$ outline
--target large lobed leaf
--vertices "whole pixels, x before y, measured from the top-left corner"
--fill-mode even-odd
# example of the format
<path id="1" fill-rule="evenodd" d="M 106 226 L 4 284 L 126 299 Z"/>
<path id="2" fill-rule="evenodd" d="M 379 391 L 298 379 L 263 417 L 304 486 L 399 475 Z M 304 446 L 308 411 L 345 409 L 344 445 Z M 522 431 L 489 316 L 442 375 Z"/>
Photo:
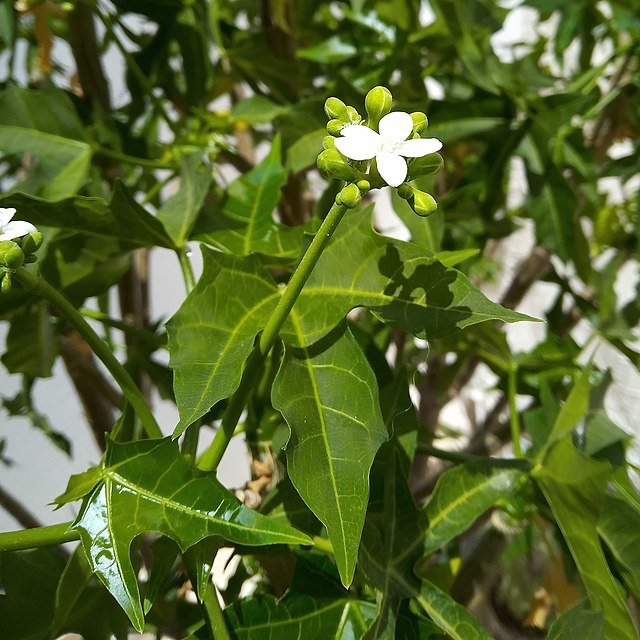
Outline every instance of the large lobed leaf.
<path id="1" fill-rule="evenodd" d="M 345 217 L 318 263 L 295 305 L 290 319 L 281 332 L 283 339 L 291 345 L 312 344 L 334 329 L 353 308 L 361 306 L 369 307 L 386 322 L 402 327 L 418 336 L 436 338 L 473 324 L 495 319 L 507 322 L 531 319 L 492 303 L 458 271 L 446 267 L 425 253 L 424 247 L 380 236 L 371 227 L 371 209 L 349 213 Z M 175 373 L 175 392 L 181 419 L 176 434 L 205 413 L 218 401 L 227 397 L 238 387 L 243 364 L 250 352 L 255 335 L 264 327 L 280 296 L 280 291 L 255 257 L 235 258 L 203 247 L 204 271 L 197 285 L 168 324 L 171 365 Z"/>
<path id="2" fill-rule="evenodd" d="M 557 442 L 550 451 L 542 465 L 534 471 L 534 477 L 546 497 L 578 568 L 594 610 L 604 610 L 605 635 L 608 640 L 635 640 L 637 636 L 630 614 L 607 564 L 598 536 L 597 526 L 611 470 L 609 465 L 589 458 L 578 452 L 568 437 Z"/>
<path id="3" fill-rule="evenodd" d="M 165 439 L 124 444 L 108 442 L 97 485 L 86 500 L 72 527 L 79 532 L 92 569 L 126 612 L 137 630 L 143 631 L 144 619 L 136 577 L 130 558 L 131 543 L 143 532 L 159 532 L 175 540 L 183 551 L 209 536 L 220 536 L 230 541 L 245 545 L 298 544 L 310 543 L 310 538 L 285 524 L 276 523 L 246 507 L 217 481 L 215 474 L 202 472 L 189 465 L 181 455 L 175 441 Z"/>

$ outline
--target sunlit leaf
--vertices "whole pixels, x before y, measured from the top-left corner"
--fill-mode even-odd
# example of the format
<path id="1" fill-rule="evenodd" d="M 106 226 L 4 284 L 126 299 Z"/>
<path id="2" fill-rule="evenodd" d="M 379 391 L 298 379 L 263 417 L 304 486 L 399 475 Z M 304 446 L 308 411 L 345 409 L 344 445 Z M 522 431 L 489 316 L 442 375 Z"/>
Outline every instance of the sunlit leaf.
<path id="1" fill-rule="evenodd" d="M 383 422 L 377 398 L 375 378 L 365 357 L 348 329 L 342 326 L 339 332 L 333 332 L 311 347 L 305 347 L 303 334 L 297 346 L 287 346 L 282 364 L 273 386 L 272 399 L 274 407 L 282 412 L 291 430 L 291 437 L 286 448 L 288 474 L 302 498 L 327 528 L 343 583 L 347 587 L 352 581 L 369 494 L 369 471 L 377 450 L 387 437 L 387 430 Z"/>
<path id="2" fill-rule="evenodd" d="M 246 507 L 220 484 L 213 473 L 203 473 L 190 466 L 181 455 L 175 441 L 165 439 L 120 445 L 109 440 L 101 469 L 101 481 L 85 502 L 72 528 L 79 531 L 91 567 L 127 614 L 136 630 L 143 631 L 144 619 L 136 577 L 130 558 L 131 543 L 143 532 L 160 532 L 176 541 L 183 551 L 208 536 L 219 535 L 230 541 L 247 545 L 286 544 L 303 544 L 310 541 L 306 536 L 288 526 L 275 523 Z"/>

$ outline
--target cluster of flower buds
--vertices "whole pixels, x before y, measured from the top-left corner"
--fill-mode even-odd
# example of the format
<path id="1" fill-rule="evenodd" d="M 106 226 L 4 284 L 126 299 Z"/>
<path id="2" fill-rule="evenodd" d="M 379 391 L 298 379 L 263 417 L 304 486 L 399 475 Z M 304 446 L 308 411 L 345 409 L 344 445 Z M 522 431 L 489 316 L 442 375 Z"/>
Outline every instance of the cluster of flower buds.
<path id="1" fill-rule="evenodd" d="M 12 283 L 12 273 L 22 266 L 36 261 L 35 253 L 42 244 L 43 238 L 41 233 L 30 223 L 23 221 L 11 221 L 16 211 L 12 208 L 0 208 L 0 292 L 5 293 L 11 289 Z"/>
<path id="2" fill-rule="evenodd" d="M 424 176 L 437 173 L 444 163 L 438 152 L 443 144 L 435 138 L 421 138 L 421 132 L 429 125 L 425 113 L 391 112 L 392 95 L 386 87 L 378 86 L 369 91 L 365 98 L 366 120 L 353 108 L 335 97 L 329 97 L 325 103 L 325 112 L 329 120 L 327 127 L 328 134 L 323 141 L 324 150 L 318 155 L 317 166 L 324 176 L 343 180 L 360 185 L 366 182 L 370 188 L 380 188 L 388 185 L 398 188 L 398 192 L 420 216 L 430 215 L 436 210 L 437 204 L 432 196 L 413 187 L 405 182 Z"/>

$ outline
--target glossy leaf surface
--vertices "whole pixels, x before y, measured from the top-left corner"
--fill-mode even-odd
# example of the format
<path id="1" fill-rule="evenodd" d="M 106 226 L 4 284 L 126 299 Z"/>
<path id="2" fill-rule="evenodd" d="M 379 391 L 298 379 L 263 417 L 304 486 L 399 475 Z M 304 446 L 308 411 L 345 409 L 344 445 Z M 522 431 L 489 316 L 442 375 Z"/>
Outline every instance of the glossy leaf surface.
<path id="1" fill-rule="evenodd" d="M 347 587 L 352 581 L 369 492 L 369 472 L 377 451 L 388 435 L 378 406 L 376 380 L 365 357 L 349 330 L 344 325 L 312 346 L 305 348 L 302 334 L 298 346 L 287 345 L 283 361 L 272 390 L 273 406 L 282 412 L 291 430 L 291 436 L 286 448 L 288 473 L 294 485 L 306 503 L 327 528 L 343 583 Z"/>
<path id="2" fill-rule="evenodd" d="M 605 640 L 604 629 L 604 614 L 600 611 L 593 611 L 588 609 L 585 602 L 580 602 L 567 610 L 554 621 L 549 630 L 546 640 L 572 640 L 579 637 L 582 640 Z"/>
<path id="3" fill-rule="evenodd" d="M 157 441 L 145 441 L 121 445 L 109 441 L 101 471 L 101 481 L 84 503 L 73 527 L 79 531 L 92 568 L 126 612 L 136 629 L 143 630 L 144 619 L 136 577 L 130 558 L 131 543 L 140 533 L 159 532 L 174 539 L 183 551 L 208 536 L 219 535 L 230 541 L 247 545 L 286 544 L 302 544 L 310 542 L 308 538 L 290 527 L 276 523 L 246 507 L 217 481 L 214 474 L 205 474 L 188 465 L 179 452 L 177 443 L 168 439 Z"/>
<path id="4" fill-rule="evenodd" d="M 605 492 L 611 469 L 609 465 L 588 458 L 578 452 L 569 439 L 562 439 L 551 449 L 543 465 L 533 473 L 548 501 L 579 570 L 593 608 L 605 610 L 605 627 L 606 637 L 622 640 L 635 640 L 636 634 L 629 611 L 618 589 L 606 561 L 597 533 L 598 518 L 602 509 Z"/>

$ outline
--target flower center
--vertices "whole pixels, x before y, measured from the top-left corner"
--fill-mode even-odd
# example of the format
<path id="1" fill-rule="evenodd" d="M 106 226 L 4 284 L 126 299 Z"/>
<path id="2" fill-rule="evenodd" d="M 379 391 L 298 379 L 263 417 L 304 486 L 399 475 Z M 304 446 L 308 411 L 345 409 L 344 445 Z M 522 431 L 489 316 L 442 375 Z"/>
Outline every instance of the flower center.
<path id="1" fill-rule="evenodd" d="M 380 151 L 388 153 L 395 154 L 397 149 L 402 143 L 395 140 L 387 138 L 382 138 L 379 148 Z"/>

